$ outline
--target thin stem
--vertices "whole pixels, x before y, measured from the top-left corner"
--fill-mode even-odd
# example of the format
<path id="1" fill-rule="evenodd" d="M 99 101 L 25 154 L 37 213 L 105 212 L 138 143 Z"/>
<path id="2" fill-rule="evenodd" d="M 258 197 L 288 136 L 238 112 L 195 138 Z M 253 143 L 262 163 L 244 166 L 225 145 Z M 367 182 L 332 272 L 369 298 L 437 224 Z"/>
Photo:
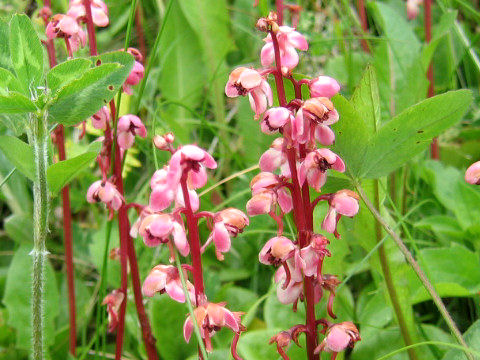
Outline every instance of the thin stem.
<path id="1" fill-rule="evenodd" d="M 367 17 L 364 0 L 357 0 L 357 6 L 360 19 L 361 27 L 364 33 L 364 34 L 368 32 L 368 22 Z M 366 39 L 362 37 L 360 40 L 362 48 L 364 52 L 369 53 L 371 52 L 370 48 Z"/>
<path id="2" fill-rule="evenodd" d="M 140 106 L 140 102 L 144 92 L 147 80 L 149 78 L 149 74 L 154 63 L 155 63 L 161 38 L 165 27 L 166 21 L 171 10 L 174 1 L 170 0 L 165 13 L 161 27 L 158 33 L 156 38 L 151 52 L 150 57 L 146 63 L 145 73 L 139 88 L 136 104 L 134 108 L 134 113 L 138 113 L 139 108 Z"/>
<path id="3" fill-rule="evenodd" d="M 283 0 L 276 0 L 275 2 L 276 6 L 277 20 L 278 25 L 283 25 L 283 19 L 284 9 Z"/>
<path id="4" fill-rule="evenodd" d="M 17 168 L 16 167 L 12 169 L 2 181 L 0 184 L 0 188 L 3 187 L 4 184 L 9 180 L 12 175 L 16 172 Z"/>
<path id="5" fill-rule="evenodd" d="M 185 278 L 182 267 L 180 261 L 178 252 L 174 248 L 175 254 L 175 260 L 176 266 L 178 270 L 184 293 L 188 310 L 194 325 L 194 330 L 199 346 L 203 359 L 207 360 L 208 356 L 205 347 L 197 321 L 195 321 L 195 316 L 193 306 L 189 294 L 187 287 Z"/>
<path id="6" fill-rule="evenodd" d="M 362 187 L 357 183 L 356 188 L 360 196 L 367 207 L 377 221 L 393 239 L 398 247 L 405 257 L 407 261 L 414 271 L 431 297 L 447 324 L 452 334 L 460 345 L 467 349 L 468 346 L 463 338 L 454 321 L 445 306 L 442 300 L 435 290 L 435 289 L 423 271 L 401 239 L 398 235 L 388 224 L 382 217 L 375 206 L 371 202 L 366 195 Z M 469 360 L 474 360 L 474 358 L 470 352 L 464 351 Z"/>
<path id="7" fill-rule="evenodd" d="M 47 181 L 48 147 L 48 138 L 47 115 L 43 111 L 40 115 L 32 116 L 33 123 L 32 125 L 33 133 L 30 140 L 34 151 L 35 169 L 35 176 L 33 185 L 34 203 L 34 247 L 31 253 L 33 262 L 32 287 L 32 356 L 33 360 L 43 360 L 44 356 L 44 338 L 43 334 L 44 326 L 44 314 L 43 303 L 44 283 L 45 279 L 44 274 L 44 266 L 47 253 L 45 241 L 46 242 L 48 227 L 48 194 Z"/>
<path id="8" fill-rule="evenodd" d="M 382 243 L 378 249 L 381 267 L 388 293 L 398 321 L 401 334 L 406 346 L 412 345 L 413 343 L 400 303 L 391 272 L 388 257 L 386 253 L 385 247 Z M 374 199 L 376 208 L 380 210 L 380 201 L 378 180 L 374 180 Z M 382 231 L 380 221 L 375 221 L 375 230 L 377 243 L 382 242 Z M 418 359 L 413 348 L 409 348 L 407 352 L 410 359 L 414 360 Z"/>
<path id="9" fill-rule="evenodd" d="M 431 33 L 432 25 L 431 10 L 432 0 L 425 0 L 424 5 L 424 18 L 425 36 L 425 40 L 427 44 L 431 42 Z M 434 96 L 434 84 L 433 61 L 433 57 L 429 65 L 427 73 L 427 77 L 429 82 L 428 93 L 428 97 Z M 431 145 L 431 158 L 435 160 L 439 160 L 440 158 L 439 149 L 438 138 L 433 138 Z"/>
<path id="10" fill-rule="evenodd" d="M 98 55 L 96 37 L 95 32 L 95 28 L 92 20 L 91 5 L 91 0 L 83 0 L 84 7 L 85 7 L 87 31 L 88 33 L 89 43 L 90 55 L 94 56 Z"/>
<path id="11" fill-rule="evenodd" d="M 139 4 L 136 11 L 135 16 L 135 26 L 138 39 L 139 47 L 143 57 L 145 58 L 147 54 L 147 50 L 145 40 L 143 25 L 142 18 L 142 11 L 141 4 Z"/>

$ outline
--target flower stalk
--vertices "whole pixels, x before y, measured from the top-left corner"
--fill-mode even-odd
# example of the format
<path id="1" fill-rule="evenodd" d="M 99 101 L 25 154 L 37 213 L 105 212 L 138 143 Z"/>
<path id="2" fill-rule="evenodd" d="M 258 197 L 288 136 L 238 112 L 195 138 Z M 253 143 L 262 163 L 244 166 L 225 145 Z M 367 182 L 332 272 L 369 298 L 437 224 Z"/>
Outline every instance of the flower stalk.
<path id="1" fill-rule="evenodd" d="M 47 254 L 46 243 L 48 228 L 48 214 L 49 210 L 47 180 L 48 150 L 48 139 L 47 116 L 46 112 L 41 112 L 32 116 L 30 143 L 33 149 L 35 165 L 35 175 L 33 184 L 34 206 L 34 247 L 31 253 L 33 264 L 32 293 L 32 356 L 33 360 L 43 360 L 44 356 L 44 314 L 43 301 L 45 282 L 44 268 Z"/>

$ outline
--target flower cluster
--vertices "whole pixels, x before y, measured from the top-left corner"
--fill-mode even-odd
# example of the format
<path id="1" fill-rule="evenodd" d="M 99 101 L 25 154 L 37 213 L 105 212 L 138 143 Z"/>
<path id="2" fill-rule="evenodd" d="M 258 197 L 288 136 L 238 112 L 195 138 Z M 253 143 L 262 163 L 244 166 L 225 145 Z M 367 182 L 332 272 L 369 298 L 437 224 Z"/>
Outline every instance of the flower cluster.
<path id="1" fill-rule="evenodd" d="M 340 120 L 331 98 L 340 91 L 340 86 L 335 79 L 322 75 L 310 80 L 306 79 L 296 80 L 291 72 L 299 63 L 298 50 L 304 51 L 308 49 L 307 39 L 292 27 L 277 24 L 276 14 L 272 13 L 266 18 L 259 19 L 257 29 L 268 33 L 260 57 L 263 69 L 241 67 L 232 71 L 225 89 L 228 97 L 248 96 L 256 119 L 260 120 L 260 130 L 267 134 L 279 134 L 270 147 L 261 157 L 259 164 L 261 171 L 251 182 L 252 197 L 247 204 L 248 216 L 267 214 L 274 219 L 278 226 L 277 235 L 266 242 L 259 254 L 259 262 L 278 267 L 274 277 L 279 301 L 285 304 L 292 304 L 295 310 L 299 301 L 305 302 L 307 310 L 306 324 L 300 324 L 273 337 L 270 343 L 276 343 L 281 358 L 288 359 L 284 351 L 292 339 L 295 343 L 300 332 L 306 334 L 309 357 L 322 351 L 331 352 L 335 355 L 360 339 L 356 327 L 351 323 L 332 324 L 326 319 L 316 320 L 314 308 L 325 292 L 329 293 L 326 312 L 334 319 L 333 305 L 336 289 L 340 282 L 336 276 L 322 273 L 323 258 L 332 255 L 327 248 L 330 242 L 327 236 L 313 232 L 313 210 L 319 202 L 324 201 L 330 206 L 320 228 L 340 239 L 337 224 L 342 216 L 352 217 L 359 211 L 358 195 L 347 189 L 329 194 L 321 194 L 312 202 L 310 198 L 310 188 L 321 193 L 329 170 L 345 172 L 345 165 L 341 157 L 326 147 L 334 144 L 335 135 L 330 126 Z M 297 239 L 290 239 L 283 234 L 283 217 L 292 212 L 298 232 Z M 280 106 L 272 108 L 272 91 L 266 78 L 270 75 L 274 76 Z M 295 89 L 296 98 L 286 101 L 283 80 L 291 81 Z M 325 336 L 322 342 L 318 343 L 317 324 L 327 324 L 322 332 Z M 311 98 L 302 98 L 301 85 L 308 86 Z"/>
<path id="2" fill-rule="evenodd" d="M 69 7 L 66 14 L 57 14 L 52 17 L 46 28 L 46 34 L 48 39 L 61 38 L 65 40 L 70 56 L 81 47 L 84 47 L 86 42 L 86 36 L 81 24 L 86 22 L 86 10 L 82 0 L 70 0 Z M 105 27 L 109 25 L 108 9 L 105 3 L 101 0 L 91 0 L 91 11 L 93 22 L 96 26 Z M 43 16 L 49 17 L 51 14 L 43 14 Z M 43 10 L 44 12 L 49 10 Z"/>
<path id="3" fill-rule="evenodd" d="M 247 216 L 239 209 L 229 208 L 217 212 L 199 211 L 200 201 L 196 190 L 207 184 L 207 169 L 215 169 L 218 165 L 210 154 L 196 145 L 173 147 L 174 135 L 170 133 L 163 136 L 155 136 L 154 143 L 159 149 L 172 153 L 168 164 L 154 173 L 150 181 L 151 193 L 148 206 L 136 205 L 139 215 L 129 234 L 133 237 L 141 236 L 146 246 L 153 247 L 166 244 L 170 250 L 172 263 L 176 255 L 175 249 L 184 257 L 191 255 L 192 264 L 182 264 L 182 270 L 190 301 L 195 306 L 194 317 L 188 316 L 184 325 L 184 339 L 189 342 L 194 326 L 195 321 L 198 325 L 207 351 L 212 351 L 211 338 L 221 327 L 228 327 L 238 335 L 244 330 L 240 320 L 241 313 L 232 312 L 225 307 L 225 303 L 212 303 L 208 301 L 204 291 L 201 255 L 213 243 L 218 260 L 223 260 L 224 254 L 230 250 L 232 241 L 249 223 Z M 174 300 L 182 303 L 186 301 L 178 267 L 160 264 L 154 267 L 145 280 L 143 286 L 143 294 L 148 297 L 165 293 Z M 197 221 L 204 217 L 211 233 L 206 241 L 201 245 Z M 193 283 L 188 280 L 188 273 L 192 273 Z"/>

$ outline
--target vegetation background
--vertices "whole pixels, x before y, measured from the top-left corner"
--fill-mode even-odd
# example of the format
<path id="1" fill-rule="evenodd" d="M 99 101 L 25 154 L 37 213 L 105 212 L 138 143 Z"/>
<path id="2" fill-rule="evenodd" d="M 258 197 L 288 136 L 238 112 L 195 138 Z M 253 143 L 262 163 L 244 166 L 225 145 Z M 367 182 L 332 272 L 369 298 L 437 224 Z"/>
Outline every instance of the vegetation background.
<path id="1" fill-rule="evenodd" d="M 368 33 L 362 31 L 354 0 L 297 1 L 303 7 L 298 30 L 307 35 L 311 50 L 301 58 L 298 76 L 324 74 L 334 77 L 342 84 L 342 95 L 349 99 L 369 63 L 377 74 L 382 121 L 386 121 L 427 96 L 426 64 L 433 53 L 436 94 L 465 87 L 473 91 L 475 101 L 464 118 L 440 137 L 441 161 L 431 161 L 427 151 L 410 159 L 405 166 L 380 180 L 381 212 L 403 238 L 441 296 L 471 348 L 480 351 L 480 190 L 463 182 L 465 167 L 480 158 L 480 115 L 478 90 L 480 63 L 478 58 L 480 9 L 478 1 L 444 0 L 434 1 L 432 44 L 425 45 L 422 8 L 418 17 L 408 21 L 404 0 L 367 1 Z M 201 195 L 203 209 L 210 210 L 230 205 L 243 209 L 250 196 L 249 181 L 258 172 L 256 165 L 260 154 L 268 148 L 272 139 L 260 132 L 246 98 L 226 99 L 223 89 L 231 69 L 241 64 L 258 67 L 263 34 L 255 30 L 256 19 L 274 7 L 268 0 L 261 0 L 256 8 L 251 0 L 175 0 L 168 18 L 164 18 L 167 2 L 162 0 L 139 0 L 142 32 L 134 32 L 134 46 L 142 47 L 141 35 L 148 55 L 162 23 L 166 23 L 158 56 L 141 101 L 141 117 L 148 128 L 147 139 L 136 138 L 136 146 L 127 153 L 124 173 L 128 202 L 144 203 L 148 200 L 149 180 L 155 168 L 151 141 L 153 135 L 173 131 L 179 143 L 196 143 L 213 153 L 220 166 Z M 354 219 L 342 219 L 342 240 L 333 240 L 329 248 L 335 256 L 325 262 L 325 272 L 336 274 L 344 281 L 337 296 L 336 311 L 340 321 L 351 320 L 358 324 L 363 339 L 345 358 L 353 360 L 374 360 L 404 347 L 376 252 L 378 240 L 386 246 L 392 278 L 414 342 L 431 342 L 415 348 L 420 360 L 464 360 L 465 355 L 447 345 L 455 343 L 431 299 L 391 239 L 383 233 L 379 240 L 372 215 L 364 207 Z M 303 321 L 305 311 L 300 305 L 297 314 L 278 302 L 272 283 L 273 269 L 258 263 L 258 253 L 265 241 L 275 232 L 273 223 L 257 216 L 245 232 L 233 241 L 233 249 L 220 264 L 211 250 L 204 258 L 207 295 L 214 301 L 227 301 L 231 309 L 244 311 L 248 331 L 242 335 L 238 350 L 246 360 L 275 359 L 279 356 L 267 340 L 275 333 Z M 30 342 L 30 277 L 28 255 L 32 242 L 32 195 L 28 179 L 16 171 L 6 183 L 1 182 L 14 167 L 0 152 L 0 216 L 3 224 L 0 233 L 0 360 L 27 359 Z M 79 347 L 88 359 L 97 358 L 93 341 L 106 327 L 95 322 L 102 260 L 104 255 L 106 214 L 101 207 L 87 204 L 85 197 L 88 186 L 98 178 L 91 169 L 84 170 L 71 185 Z M 46 339 L 50 359 L 68 359 L 68 303 L 64 267 L 60 199 L 55 197 L 52 204 L 47 272 L 46 311 Z M 195 359 L 196 346 L 183 342 L 182 327 L 187 311 L 184 305 L 158 295 L 146 303 L 162 360 Z M 97 30 L 99 52 L 123 48 L 130 3 L 126 0 L 106 0 L 110 13 L 110 27 Z M 133 301 L 128 302 L 124 359 L 143 359 L 144 352 Z M 44 34 L 44 25 L 37 13 L 43 1 L 1 0 L 0 17 L 8 22 L 10 14 L 26 12 L 34 19 L 39 34 Z M 140 239 L 135 242 L 142 280 L 153 266 L 168 259 L 167 248 L 147 249 Z M 99 132 L 87 126 L 87 139 L 79 140 L 80 129 L 69 128 L 66 137 L 69 157 L 83 152 Z M 226 330 L 214 338 L 214 359 L 228 359 L 231 334 Z M 119 262 L 109 259 L 108 288 L 117 288 L 120 280 Z M 122 97 L 121 113 L 126 113 L 136 101 L 135 95 Z M 52 0 L 53 13 L 66 12 L 68 0 Z M 326 185 L 332 189 L 345 186 L 346 179 L 331 177 Z M 114 352 L 114 337 L 108 334 L 105 359 Z M 304 359 L 303 350 L 291 347 L 290 359 Z M 118 247 L 117 226 L 113 226 L 110 248 Z M 326 208 L 318 208 L 315 214 L 318 230 Z M 389 356 L 393 359 L 409 359 L 405 351 Z M 362 51 L 361 38 L 372 48 L 370 54 Z M 63 44 L 57 43 L 57 54 L 65 59 Z M 12 133 L 0 122 L 0 135 Z M 219 181 L 232 175 L 231 180 L 219 185 Z M 371 184 L 367 179 L 363 185 L 367 190 Z M 159 152 L 160 165 L 166 160 Z"/>

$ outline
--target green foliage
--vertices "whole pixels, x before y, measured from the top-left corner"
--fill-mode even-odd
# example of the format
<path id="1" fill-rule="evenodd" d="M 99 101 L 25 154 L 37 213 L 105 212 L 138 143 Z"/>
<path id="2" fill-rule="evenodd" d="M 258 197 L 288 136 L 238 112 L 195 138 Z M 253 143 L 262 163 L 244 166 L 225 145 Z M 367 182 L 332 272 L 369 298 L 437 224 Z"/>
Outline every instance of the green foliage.
<path id="1" fill-rule="evenodd" d="M 9 315 L 8 321 L 9 325 L 16 329 L 16 346 L 22 349 L 29 350 L 31 346 L 31 290 L 30 286 L 32 267 L 32 258 L 29 254 L 31 247 L 31 243 L 18 248 L 13 258 L 7 274 L 7 279 L 3 301 L 8 311 Z M 59 310 L 59 294 L 55 278 L 55 272 L 47 260 L 45 268 L 45 293 L 44 297 L 45 311 L 44 325 L 45 331 L 45 341 L 47 346 L 53 345 L 55 338 L 55 320 Z M 33 241 L 30 234 L 30 242 Z"/>
<path id="2" fill-rule="evenodd" d="M 78 58 L 80 59 L 71 59 L 59 64 L 50 70 L 47 74 L 47 85 L 50 91 L 54 94 L 62 87 L 68 85 L 69 83 L 83 75 L 91 66 L 93 64 L 87 59 Z"/>
<path id="3" fill-rule="evenodd" d="M 35 31 L 29 18 L 25 15 L 14 15 L 10 24 L 10 33 L 9 40 L 11 63 L 20 82 L 23 86 L 24 94 L 29 96 L 31 93 L 35 94 L 37 86 L 40 86 L 43 75 L 44 58 L 42 45 Z"/>
<path id="4" fill-rule="evenodd" d="M 10 136 L 5 135 L 0 137 L 0 148 L 5 155 L 14 166 L 27 177 L 33 181 L 34 175 L 34 157 L 32 148 L 27 144 L 17 138 Z"/>

